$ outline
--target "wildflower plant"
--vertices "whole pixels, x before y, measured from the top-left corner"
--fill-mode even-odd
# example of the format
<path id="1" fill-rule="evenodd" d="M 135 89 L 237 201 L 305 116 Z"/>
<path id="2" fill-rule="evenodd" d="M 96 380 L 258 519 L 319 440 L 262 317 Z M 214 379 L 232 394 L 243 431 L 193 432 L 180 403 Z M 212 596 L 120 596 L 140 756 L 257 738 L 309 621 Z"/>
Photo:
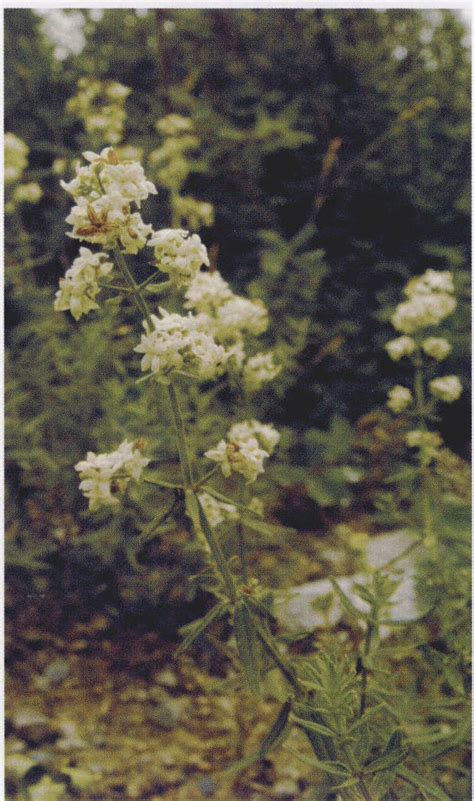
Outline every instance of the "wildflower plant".
<path id="1" fill-rule="evenodd" d="M 393 570 L 375 572 L 368 581 L 355 587 L 365 610 L 361 612 L 334 581 L 334 590 L 347 614 L 356 620 L 364 632 L 360 645 L 349 655 L 338 641 L 322 645 L 317 655 L 291 659 L 286 646 L 276 638 L 271 591 L 251 576 L 246 550 L 247 531 L 272 530 L 272 525 L 264 522 L 258 498 L 249 501 L 248 490 L 258 482 L 281 439 L 273 424 L 253 419 L 238 419 L 203 452 L 191 452 L 195 440 L 183 414 L 183 402 L 198 386 L 202 394 L 224 377 L 242 386 L 242 394 L 257 392 L 281 370 L 271 353 L 255 352 L 255 341 L 268 327 L 268 313 L 263 303 L 236 295 L 218 271 L 211 269 L 207 251 L 199 236 L 179 227 L 157 231 L 141 217 L 141 203 L 157 191 L 137 161 L 121 159 L 111 146 L 98 153 L 84 152 L 85 165 L 78 165 L 75 179 L 61 185 L 71 196 L 74 204 L 66 220 L 72 227 L 69 236 L 101 250 L 84 247 L 60 283 L 54 309 L 71 313 L 76 320 L 100 309 L 103 297 L 109 296 L 134 306 L 138 314 L 134 351 L 140 359 L 141 382 L 148 381 L 164 397 L 172 416 L 181 479 L 174 481 L 152 468 L 158 456 L 145 441 L 125 439 L 110 453 L 90 453 L 75 466 L 92 513 L 104 507 L 117 508 L 134 484 L 147 484 L 172 498 L 171 507 L 157 509 L 150 526 L 139 537 L 141 542 L 160 527 L 176 506 L 183 510 L 208 568 L 201 581 L 215 599 L 208 614 L 184 627 L 179 652 L 189 648 L 214 625 L 223 620 L 231 627 L 246 689 L 258 697 L 269 673 L 280 673 L 279 712 L 258 751 L 230 768 L 235 773 L 254 764 L 296 729 L 304 733 L 314 754 L 310 765 L 325 775 L 327 793 L 337 793 L 338 799 L 373 801 L 416 797 L 407 793 L 410 788 L 442 801 L 448 798 L 439 785 L 405 764 L 412 751 L 401 730 L 403 722 L 391 703 L 391 688 L 383 690 L 377 676 L 382 628 L 388 626 L 391 598 L 399 582 Z M 425 402 L 422 358 L 436 359 L 447 356 L 447 347 L 419 333 L 441 321 L 454 310 L 456 303 L 450 275 L 430 272 L 407 287 L 407 301 L 394 313 L 394 327 L 403 334 L 401 343 L 387 347 L 392 359 L 411 358 L 415 369 L 414 389 L 395 387 L 389 401 L 394 414 L 415 408 L 419 429 L 407 432 L 407 444 L 419 450 L 421 472 L 432 462 L 428 454 L 438 446 L 427 425 L 438 398 L 453 400 L 460 392 L 452 376 L 430 380 L 431 402 Z M 192 137 L 186 119 L 170 114 L 159 129 L 167 137 Z M 138 281 L 131 259 L 150 248 L 152 269 L 147 277 Z M 229 554 L 223 544 L 221 533 L 234 529 L 237 554 Z M 401 783 L 407 792 L 395 795 L 394 785 Z"/>
<path id="2" fill-rule="evenodd" d="M 387 406 L 394 415 L 404 415 L 407 422 L 405 437 L 406 446 L 416 453 L 419 467 L 420 492 L 422 501 L 421 521 L 426 544 L 433 546 L 435 542 L 432 510 L 437 494 L 433 484 L 431 468 L 438 458 L 442 444 L 442 437 L 430 427 L 437 422 L 436 407 L 438 402 L 452 403 L 458 400 L 463 390 L 459 377 L 455 375 L 435 376 L 441 365 L 449 356 L 453 347 L 446 337 L 439 334 L 439 327 L 455 310 L 457 305 L 453 276 L 450 271 L 437 271 L 428 268 L 423 275 L 410 279 L 403 291 L 405 298 L 396 308 L 391 317 L 391 322 L 396 331 L 402 334 L 385 345 L 389 358 L 396 362 L 410 361 L 413 372 L 412 388 L 396 384 L 388 393 Z"/>
<path id="3" fill-rule="evenodd" d="M 4 134 L 4 170 L 5 192 L 5 211 L 7 215 L 12 215 L 21 203 L 36 204 L 42 199 L 43 192 L 39 184 L 35 181 L 21 182 L 28 165 L 29 146 L 11 131 Z"/>

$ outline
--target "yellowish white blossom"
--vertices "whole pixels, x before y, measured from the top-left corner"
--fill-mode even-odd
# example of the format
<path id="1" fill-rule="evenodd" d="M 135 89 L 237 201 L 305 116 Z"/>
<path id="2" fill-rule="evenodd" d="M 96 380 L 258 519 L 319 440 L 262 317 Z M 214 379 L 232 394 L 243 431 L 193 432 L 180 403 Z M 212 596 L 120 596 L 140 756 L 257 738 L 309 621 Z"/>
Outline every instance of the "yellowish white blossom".
<path id="1" fill-rule="evenodd" d="M 444 338 L 440 337 L 429 337 L 422 341 L 422 348 L 426 355 L 432 357 L 438 361 L 442 361 L 448 357 L 451 352 L 452 348 L 451 344 Z"/>
<path id="2" fill-rule="evenodd" d="M 89 165 L 76 167 L 76 177 L 68 183 L 61 181 L 61 186 L 72 195 L 76 202 L 66 220 L 74 227 L 68 234 L 71 238 L 81 239 L 111 249 L 120 246 L 129 254 L 135 254 L 145 246 L 147 238 L 152 232 L 152 226 L 144 223 L 139 212 L 132 212 L 130 203 L 134 203 L 139 207 L 142 201 L 150 194 L 156 194 L 156 189 L 152 183 L 146 180 L 141 165 L 135 162 L 119 163 L 118 156 L 112 147 L 106 147 L 98 154 L 87 150 L 83 155 Z"/>
<path id="3" fill-rule="evenodd" d="M 239 519 L 239 514 L 237 508 L 232 504 L 219 501 L 206 492 L 201 492 L 198 496 L 210 526 L 213 528 L 225 521 L 235 521 Z"/>
<path id="4" fill-rule="evenodd" d="M 429 382 L 429 388 L 432 395 L 444 402 L 451 403 L 459 399 L 462 392 L 462 385 L 458 376 L 453 375 L 437 378 Z"/>
<path id="5" fill-rule="evenodd" d="M 388 396 L 387 406 L 394 414 L 398 414 L 406 410 L 410 406 L 413 401 L 413 397 L 410 389 L 397 384 L 389 391 Z"/>
<path id="6" fill-rule="evenodd" d="M 147 245 L 153 247 L 157 267 L 162 271 L 168 273 L 171 281 L 178 288 L 188 287 L 191 282 L 203 264 L 209 266 L 209 260 L 206 248 L 197 234 L 191 234 L 187 231 L 182 229 L 164 229 L 154 232 Z"/>
<path id="7" fill-rule="evenodd" d="M 394 361 L 398 361 L 405 356 L 411 355 L 417 348 L 415 340 L 407 336 L 402 336 L 386 343 L 385 347 L 390 358 Z"/>
<path id="8" fill-rule="evenodd" d="M 67 111 L 78 118 L 83 122 L 85 129 L 90 135 L 100 136 L 102 140 L 116 144 L 122 140 L 124 123 L 126 119 L 125 102 L 130 93 L 131 89 L 115 81 L 104 81 L 91 77 L 84 77 L 78 80 L 78 93 L 68 100 L 66 106 Z"/>
<path id="9" fill-rule="evenodd" d="M 452 273 L 449 271 L 436 271 L 430 268 L 421 276 L 410 279 L 404 289 L 404 294 L 410 298 L 420 294 L 431 294 L 434 292 L 441 292 L 451 294 L 455 291 Z"/>
<path id="10" fill-rule="evenodd" d="M 24 141 L 14 134 L 7 131 L 4 135 L 4 180 L 6 185 L 19 181 L 28 164 L 29 147 Z"/>
<path id="11" fill-rule="evenodd" d="M 151 461 L 143 456 L 141 449 L 131 442 L 125 440 L 116 451 L 99 455 L 88 451 L 86 459 L 76 464 L 75 469 L 79 474 L 81 481 L 79 487 L 89 502 L 90 511 L 94 511 L 103 506 L 112 506 L 118 504 L 117 494 L 125 489 L 131 479 L 139 481 L 144 467 Z"/>
<path id="12" fill-rule="evenodd" d="M 113 268 L 113 263 L 106 261 L 107 257 L 104 253 L 92 253 L 88 248 L 80 247 L 80 256 L 76 258 L 71 266 L 66 272 L 65 277 L 59 281 L 60 288 L 56 294 L 54 309 L 59 312 L 69 310 L 76 321 L 93 309 L 99 308 L 95 299 L 100 290 L 98 279 L 109 274 Z"/>
<path id="13" fill-rule="evenodd" d="M 216 343 L 212 337 L 199 329 L 196 318 L 192 315 L 183 316 L 160 309 L 161 317 L 151 316 L 153 328 L 150 327 L 147 321 L 143 323 L 145 330 L 140 343 L 134 350 L 144 355 L 141 361 L 141 368 L 144 372 L 150 371 L 156 379 L 165 382 L 169 381 L 169 374 L 176 369 L 190 371 L 198 378 L 205 380 L 211 380 L 223 372 L 227 356 L 224 348 Z"/>
<path id="14" fill-rule="evenodd" d="M 184 306 L 197 312 L 209 314 L 215 313 L 222 304 L 233 297 L 233 293 L 229 285 L 222 277 L 218 270 L 212 272 L 206 271 L 199 271 L 194 277 L 185 294 L 185 301 Z"/>
<path id="15" fill-rule="evenodd" d="M 439 324 L 456 309 L 456 300 L 453 296 L 454 288 L 452 274 L 448 271 L 439 272 L 429 269 L 421 276 L 410 280 L 404 290 L 407 300 L 399 304 L 392 316 L 391 321 L 395 329 L 405 334 L 411 334 L 421 329 Z"/>
<path id="16" fill-rule="evenodd" d="M 193 124 L 192 120 L 176 113 L 171 113 L 162 118 L 155 123 L 156 130 L 163 135 L 173 137 L 185 133 L 190 133 L 193 129 Z"/>
<path id="17" fill-rule="evenodd" d="M 266 353 L 259 353 L 254 356 L 249 358 L 245 364 L 243 370 L 243 379 L 244 387 L 247 392 L 255 392 L 261 389 L 264 384 L 272 380 L 278 375 L 282 368 L 281 365 L 275 365 L 273 353 L 270 352 Z"/>
<path id="18" fill-rule="evenodd" d="M 240 441 L 256 436 L 263 448 L 271 455 L 280 441 L 280 434 L 276 430 L 272 424 L 265 424 L 253 419 L 233 424 L 228 434 L 228 438 Z"/>
<path id="19" fill-rule="evenodd" d="M 220 440 L 216 447 L 206 451 L 205 456 L 219 464 L 224 476 L 229 477 L 233 472 L 242 474 L 249 483 L 255 481 L 259 474 L 264 473 L 264 460 L 270 456 L 279 440 L 280 436 L 273 426 L 260 423 L 255 420 L 234 424 L 230 429 L 225 439 Z"/>
<path id="20" fill-rule="evenodd" d="M 173 218 L 180 222 L 178 224 L 183 225 L 193 230 L 197 230 L 203 226 L 210 227 L 214 222 L 214 208 L 212 204 L 207 202 L 197 200 L 190 196 L 182 196 L 174 193 L 171 198 L 171 205 L 173 214 Z"/>
<path id="21" fill-rule="evenodd" d="M 405 439 L 406 445 L 411 448 L 418 448 L 421 452 L 422 462 L 427 465 L 435 458 L 438 456 L 439 450 L 442 444 L 442 438 L 437 432 L 421 430 L 417 429 L 407 432 Z"/>
<path id="22" fill-rule="evenodd" d="M 37 203 L 43 197 L 43 192 L 40 186 L 37 182 L 28 182 L 30 183 L 20 184 L 15 187 L 13 192 L 12 199 L 15 203 L 20 203 L 25 202 L 33 204 Z"/>

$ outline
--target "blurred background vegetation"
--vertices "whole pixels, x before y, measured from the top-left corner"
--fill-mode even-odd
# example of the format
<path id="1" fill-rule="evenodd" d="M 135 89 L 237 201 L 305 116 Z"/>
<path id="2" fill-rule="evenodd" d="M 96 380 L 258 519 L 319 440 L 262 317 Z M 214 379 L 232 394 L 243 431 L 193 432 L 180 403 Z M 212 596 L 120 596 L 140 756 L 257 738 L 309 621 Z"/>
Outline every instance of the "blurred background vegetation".
<path id="1" fill-rule="evenodd" d="M 396 427 L 383 410 L 387 388 L 404 377 L 404 368 L 390 361 L 382 346 L 391 333 L 387 319 L 405 281 L 428 267 L 453 270 L 461 301 L 448 331 L 454 346 L 452 369 L 462 377 L 464 391 L 459 402 L 446 406 L 440 428 L 449 447 L 461 457 L 468 456 L 469 336 L 468 290 L 470 191 L 470 119 L 469 52 L 464 21 L 449 11 L 291 10 L 104 10 L 37 13 L 23 9 L 7 11 L 5 30 L 5 130 L 22 138 L 30 148 L 23 181 L 38 181 L 43 195 L 38 203 L 16 202 L 6 216 L 6 365 L 9 564 L 21 571 L 75 559 L 69 546 L 88 519 L 72 467 L 87 450 L 108 450 L 125 436 L 145 436 L 157 442 L 164 462 L 175 457 L 164 410 L 129 375 L 135 321 L 113 307 L 78 324 L 68 315 L 53 313 L 52 302 L 58 281 L 77 253 L 77 244 L 64 236 L 69 200 L 58 184 L 83 149 L 104 147 L 101 134 L 86 128 L 74 100 L 80 79 L 116 80 L 130 89 L 116 139 L 140 154 L 151 177 L 158 180 L 152 154 L 164 142 L 154 123 L 171 111 L 192 119 L 196 138 L 188 156 L 183 193 L 214 204 L 215 221 L 200 231 L 215 264 L 236 289 L 261 298 L 269 305 L 272 324 L 266 337 L 286 364 L 278 378 L 259 396 L 257 416 L 271 420 L 285 433 L 280 464 L 273 478 L 284 523 L 302 528 L 325 529 L 331 509 L 349 515 L 364 507 L 370 512 L 381 461 L 393 459 L 393 435 L 388 436 L 384 454 L 383 430 Z M 222 393 L 214 399 L 197 395 L 193 400 L 197 439 L 211 442 L 216 423 L 233 412 L 235 397 Z M 105 519 L 94 557 L 83 538 L 80 550 L 101 572 L 104 560 L 121 564 L 121 532 Z M 146 205 L 145 218 L 159 228 L 170 224 L 169 191 L 158 178 L 160 194 Z M 372 468 L 354 489 L 368 461 Z"/>

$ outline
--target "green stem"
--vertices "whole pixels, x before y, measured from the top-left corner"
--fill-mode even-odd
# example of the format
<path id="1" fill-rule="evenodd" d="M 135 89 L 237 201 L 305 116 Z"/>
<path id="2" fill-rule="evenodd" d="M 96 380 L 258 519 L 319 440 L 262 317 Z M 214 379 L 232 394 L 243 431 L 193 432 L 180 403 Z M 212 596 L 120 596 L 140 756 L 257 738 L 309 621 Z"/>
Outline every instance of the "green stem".
<path id="1" fill-rule="evenodd" d="M 366 662 L 369 656 L 374 631 L 374 627 L 371 621 L 368 621 L 363 654 L 363 661 L 361 673 L 361 693 L 359 713 L 359 717 L 363 716 L 366 706 L 366 701 L 368 673 Z"/>
<path id="2" fill-rule="evenodd" d="M 149 308 L 147 303 L 134 279 L 122 254 L 118 248 L 113 250 L 113 255 L 116 262 L 130 289 L 137 307 L 148 323 L 150 330 L 154 328 Z"/>
<path id="3" fill-rule="evenodd" d="M 241 568 L 242 579 L 244 584 L 247 584 L 249 579 L 247 559 L 245 545 L 245 535 L 244 526 L 240 518 L 237 528 L 238 544 L 239 557 Z M 240 486 L 240 503 L 245 506 L 245 485 L 242 479 L 241 481 Z"/>
<path id="4" fill-rule="evenodd" d="M 433 521 L 431 509 L 431 502 L 429 482 L 429 470 L 423 459 L 423 448 L 420 448 L 419 455 L 419 464 L 421 484 L 422 517 L 423 521 L 423 534 L 426 542 L 433 542 Z M 416 410 L 420 427 L 423 431 L 427 431 L 426 418 L 427 411 L 424 390 L 423 370 L 421 360 L 415 361 L 415 379 L 414 384 L 415 394 Z"/>
<path id="5" fill-rule="evenodd" d="M 194 483 L 192 468 L 187 445 L 184 423 L 175 386 L 172 383 L 167 386 L 168 391 L 168 395 L 173 415 L 177 437 L 178 447 L 184 484 L 185 488 L 191 488 Z"/>
<path id="6" fill-rule="evenodd" d="M 257 634 L 264 647 L 287 680 L 294 689 L 298 696 L 304 695 L 305 691 L 298 679 L 292 667 L 288 665 L 279 652 L 278 647 L 271 634 L 268 634 L 261 626 L 257 626 Z"/>

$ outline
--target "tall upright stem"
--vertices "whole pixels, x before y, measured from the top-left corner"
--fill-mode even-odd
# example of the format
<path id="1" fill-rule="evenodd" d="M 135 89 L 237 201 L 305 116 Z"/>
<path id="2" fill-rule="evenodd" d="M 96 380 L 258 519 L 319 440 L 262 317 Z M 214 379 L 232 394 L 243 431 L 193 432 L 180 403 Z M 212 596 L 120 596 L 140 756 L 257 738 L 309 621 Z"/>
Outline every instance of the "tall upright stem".
<path id="1" fill-rule="evenodd" d="M 433 542 L 433 520 L 432 516 L 428 466 L 423 462 L 423 448 L 420 448 L 419 454 L 420 468 L 422 510 L 423 524 L 423 531 L 425 542 L 429 544 Z M 420 427 L 423 431 L 427 431 L 423 374 L 421 359 L 417 359 L 415 363 L 415 377 L 414 384 L 416 409 Z"/>
<path id="2" fill-rule="evenodd" d="M 184 422 L 175 386 L 172 383 L 167 386 L 168 395 L 172 409 L 176 432 L 184 486 L 189 489 L 194 483 L 191 461 L 188 450 L 185 431 Z"/>

